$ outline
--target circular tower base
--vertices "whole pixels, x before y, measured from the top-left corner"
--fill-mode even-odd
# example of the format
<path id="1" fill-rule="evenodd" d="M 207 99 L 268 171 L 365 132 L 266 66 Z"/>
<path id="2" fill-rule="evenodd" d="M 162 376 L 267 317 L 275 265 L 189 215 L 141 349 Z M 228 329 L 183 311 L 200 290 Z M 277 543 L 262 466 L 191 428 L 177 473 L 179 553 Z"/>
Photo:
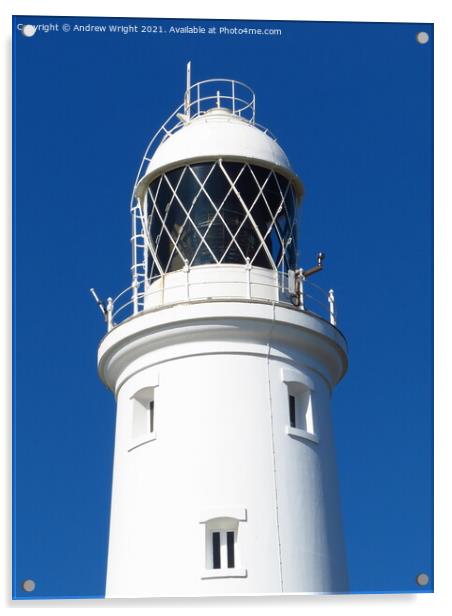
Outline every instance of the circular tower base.
<path id="1" fill-rule="evenodd" d="M 347 591 L 347 575 L 341 522 L 330 405 L 331 390 L 347 370 L 346 343 L 340 331 L 322 319 L 295 308 L 250 300 L 246 301 L 199 301 L 142 313 L 115 327 L 103 340 L 99 349 L 99 374 L 118 399 L 106 596 L 111 597 L 173 596 L 295 592 L 322 593 Z"/>

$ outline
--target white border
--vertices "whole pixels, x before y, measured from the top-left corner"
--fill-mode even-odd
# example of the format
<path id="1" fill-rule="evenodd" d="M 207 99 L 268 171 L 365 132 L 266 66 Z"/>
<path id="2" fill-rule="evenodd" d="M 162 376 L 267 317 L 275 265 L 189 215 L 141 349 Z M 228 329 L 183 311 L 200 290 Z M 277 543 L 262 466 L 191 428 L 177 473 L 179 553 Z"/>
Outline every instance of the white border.
<path id="1" fill-rule="evenodd" d="M 303 429 L 298 428 L 287 425 L 286 428 L 286 434 L 293 437 L 310 441 L 317 444 L 319 443 L 319 437 L 314 433 L 309 432 Z"/>
<path id="2" fill-rule="evenodd" d="M 159 3 L 142 0 L 129 0 L 125 3 L 103 2 L 99 0 L 65 0 L 18 1 L 4 0 L 0 5 L 0 27 L 4 57 L 1 63 L 2 107 L 0 134 L 7 136 L 0 153 L 5 162 L 1 167 L 0 185 L 5 187 L 6 193 L 2 210 L 2 265 L 0 272 L 3 297 L 10 298 L 11 271 L 11 217 L 9 205 L 11 201 L 11 166 L 10 162 L 11 124 L 11 14 L 162 17 L 325 20 L 330 21 L 370 21 L 435 22 L 435 278 L 436 282 L 435 303 L 435 362 L 436 368 L 435 389 L 436 411 L 435 444 L 435 593 L 416 595 L 353 595 L 314 597 L 310 596 L 291 596 L 124 600 L 10 601 L 11 576 L 10 571 L 11 522 L 10 503 L 11 476 L 10 417 L 7 412 L 1 414 L 5 419 L 1 432 L 4 455 L 0 478 L 3 503 L 9 504 L 2 508 L 0 545 L 3 553 L 2 582 L 0 586 L 0 607 L 26 610 L 35 607 L 71 608 L 73 614 L 81 610 L 84 616 L 100 607 L 114 607 L 124 611 L 133 608 L 152 608 L 154 614 L 161 612 L 168 615 L 184 608 L 187 612 L 198 613 L 200 607 L 212 610 L 245 608 L 256 613 L 264 608 L 277 612 L 293 608 L 347 615 L 367 611 L 402 614 L 451 612 L 452 604 L 449 587 L 452 513 L 450 491 L 451 448 L 449 441 L 451 430 L 451 413 L 448 383 L 449 348 L 451 339 L 451 319 L 447 317 L 446 294 L 450 285 L 452 214 L 451 189 L 446 177 L 450 171 L 451 124 L 452 102 L 450 81 L 452 50 L 451 11 L 447 0 L 381 0 L 374 2 L 359 0 L 323 0 L 311 1 L 279 0 L 273 3 L 246 3 L 241 0 L 216 3 L 209 0 L 173 1 Z M 8 341 L 3 347 L 1 371 L 3 399 L 2 409 L 10 409 L 11 389 L 10 349 L 11 345 L 11 308 L 8 300 L 2 304 L 1 339 Z"/>
<path id="3" fill-rule="evenodd" d="M 310 377 L 303 373 L 292 369 L 282 368 L 281 371 L 281 378 L 282 382 L 287 383 L 298 383 L 303 385 L 308 388 L 308 390 L 312 393 L 315 389 L 314 383 Z"/>
<path id="4" fill-rule="evenodd" d="M 203 524 L 217 518 L 232 518 L 238 521 L 247 522 L 247 508 L 240 506 L 226 506 L 222 507 L 210 508 L 202 511 L 200 517 L 199 523 Z"/>

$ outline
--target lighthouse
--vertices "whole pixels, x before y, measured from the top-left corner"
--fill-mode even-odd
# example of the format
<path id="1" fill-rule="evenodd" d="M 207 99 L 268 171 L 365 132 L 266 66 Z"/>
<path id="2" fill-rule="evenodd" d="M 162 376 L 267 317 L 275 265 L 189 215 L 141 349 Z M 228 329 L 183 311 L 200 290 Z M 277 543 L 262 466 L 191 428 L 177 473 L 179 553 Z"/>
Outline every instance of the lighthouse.
<path id="1" fill-rule="evenodd" d="M 106 591 L 106 597 L 190 596 L 259 593 L 326 593 L 347 591 L 347 576 L 331 413 L 331 392 L 347 370 L 347 343 L 337 326 L 335 294 L 312 283 L 312 276 L 324 266 L 322 252 L 312 267 L 303 269 L 298 261 L 297 217 L 304 187 L 274 135 L 256 122 L 256 94 L 243 83 L 227 79 L 211 79 L 192 84 L 188 64 L 186 92 L 181 103 L 151 140 L 139 170 L 131 201 L 132 247 L 131 287 L 103 303 L 92 290 L 105 317 L 108 329 L 98 348 L 98 375 L 115 396 L 117 406 Z"/>

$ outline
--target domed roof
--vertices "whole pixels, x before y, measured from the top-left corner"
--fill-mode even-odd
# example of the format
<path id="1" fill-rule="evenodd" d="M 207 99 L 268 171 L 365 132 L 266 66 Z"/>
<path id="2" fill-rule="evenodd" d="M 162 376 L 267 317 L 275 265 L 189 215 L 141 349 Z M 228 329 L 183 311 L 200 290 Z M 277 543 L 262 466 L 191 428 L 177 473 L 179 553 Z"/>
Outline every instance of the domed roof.
<path id="1" fill-rule="evenodd" d="M 227 109 L 221 107 L 211 109 L 189 121 L 181 128 L 166 137 L 156 150 L 146 169 L 145 173 L 137 187 L 137 196 L 143 193 L 151 181 L 162 172 L 189 163 L 214 160 L 220 158 L 227 160 L 244 161 L 270 168 L 293 180 L 298 198 L 303 194 L 302 183 L 293 171 L 286 154 L 276 141 L 263 130 Z"/>

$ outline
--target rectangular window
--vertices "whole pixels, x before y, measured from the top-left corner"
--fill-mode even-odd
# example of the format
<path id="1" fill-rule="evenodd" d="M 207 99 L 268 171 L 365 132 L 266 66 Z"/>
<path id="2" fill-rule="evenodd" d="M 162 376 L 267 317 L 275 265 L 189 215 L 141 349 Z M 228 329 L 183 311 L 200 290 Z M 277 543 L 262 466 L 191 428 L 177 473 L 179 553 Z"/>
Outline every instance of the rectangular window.
<path id="1" fill-rule="evenodd" d="M 214 569 L 221 569 L 220 546 L 220 532 L 214 531 L 212 534 L 212 560 Z"/>
<path id="2" fill-rule="evenodd" d="M 227 531 L 227 564 L 228 568 L 234 568 L 235 566 L 234 543 L 235 545 L 235 535 L 234 531 Z"/>
<path id="3" fill-rule="evenodd" d="M 291 395 L 289 395 L 289 409 L 290 427 L 296 428 L 296 401 L 295 396 Z"/>
<path id="4" fill-rule="evenodd" d="M 149 404 L 149 429 L 152 434 L 154 431 L 154 400 L 151 400 Z"/>
<path id="5" fill-rule="evenodd" d="M 143 442 L 151 436 L 155 437 L 155 388 L 151 387 L 146 387 L 136 392 L 132 399 L 131 437 L 134 445 L 139 444 L 140 439 Z"/>
<path id="6" fill-rule="evenodd" d="M 152 442 L 156 439 L 155 410 L 157 405 L 157 417 L 158 415 L 158 401 L 155 397 L 158 383 L 154 386 L 145 387 L 137 391 L 130 399 L 131 403 L 130 424 L 130 436 L 128 440 L 128 451 L 131 452 L 145 444 Z M 154 379 L 154 383 L 158 379 Z"/>
<path id="7" fill-rule="evenodd" d="M 211 517 L 207 520 L 204 516 L 201 523 L 206 523 L 205 534 L 205 570 L 202 578 L 239 577 L 246 577 L 246 570 L 241 568 L 241 563 L 240 548 L 238 542 L 238 529 L 240 520 L 246 520 L 246 510 L 238 507 L 231 508 L 240 515 L 240 519 L 231 517 Z"/>

